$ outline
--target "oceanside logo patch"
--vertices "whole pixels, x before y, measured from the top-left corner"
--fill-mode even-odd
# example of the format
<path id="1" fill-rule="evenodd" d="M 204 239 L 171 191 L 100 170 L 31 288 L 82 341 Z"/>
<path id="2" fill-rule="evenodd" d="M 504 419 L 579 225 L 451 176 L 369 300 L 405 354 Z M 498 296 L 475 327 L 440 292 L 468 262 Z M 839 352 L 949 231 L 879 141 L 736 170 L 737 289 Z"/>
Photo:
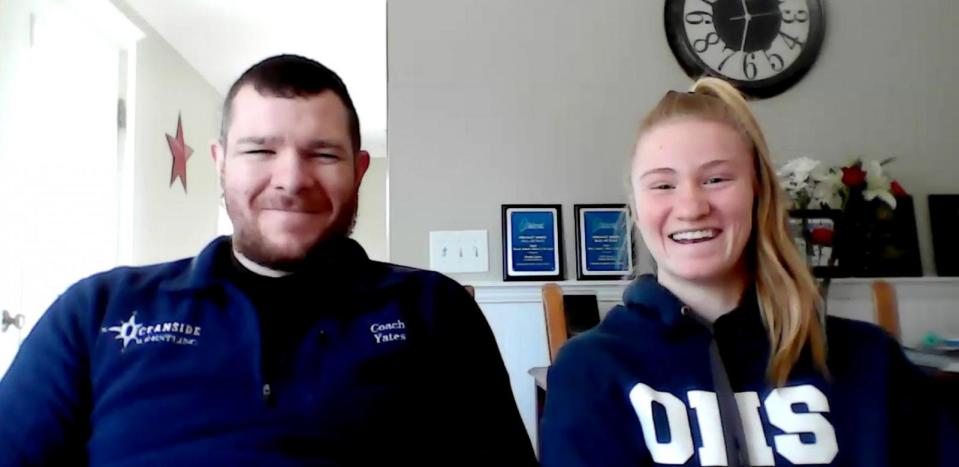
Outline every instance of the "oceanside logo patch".
<path id="1" fill-rule="evenodd" d="M 396 321 L 388 323 L 372 323 L 369 329 L 377 344 L 399 341 L 403 341 L 407 340 L 405 330 L 406 326 L 404 322 L 398 319 Z"/>
<path id="2" fill-rule="evenodd" d="M 137 312 L 133 311 L 129 319 L 120 322 L 115 326 L 101 328 L 101 333 L 111 332 L 116 334 L 114 338 L 122 341 L 124 351 L 130 344 L 163 343 L 169 343 L 177 345 L 197 345 L 201 334 L 201 328 L 190 324 L 175 322 L 164 322 L 152 324 L 138 323 L 136 319 Z"/>

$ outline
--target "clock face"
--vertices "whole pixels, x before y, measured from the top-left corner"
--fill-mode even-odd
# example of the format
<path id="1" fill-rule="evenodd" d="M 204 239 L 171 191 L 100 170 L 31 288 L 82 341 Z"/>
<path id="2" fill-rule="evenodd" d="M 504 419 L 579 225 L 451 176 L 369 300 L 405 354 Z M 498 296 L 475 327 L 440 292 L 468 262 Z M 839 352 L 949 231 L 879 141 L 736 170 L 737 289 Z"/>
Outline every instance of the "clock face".
<path id="1" fill-rule="evenodd" d="M 768 97 L 782 92 L 796 82 L 809 69 L 818 54 L 824 30 L 821 0 L 667 0 L 665 16 L 666 30 L 670 45 L 683 67 L 692 78 L 708 74 L 729 80 L 741 90 L 756 97 Z"/>

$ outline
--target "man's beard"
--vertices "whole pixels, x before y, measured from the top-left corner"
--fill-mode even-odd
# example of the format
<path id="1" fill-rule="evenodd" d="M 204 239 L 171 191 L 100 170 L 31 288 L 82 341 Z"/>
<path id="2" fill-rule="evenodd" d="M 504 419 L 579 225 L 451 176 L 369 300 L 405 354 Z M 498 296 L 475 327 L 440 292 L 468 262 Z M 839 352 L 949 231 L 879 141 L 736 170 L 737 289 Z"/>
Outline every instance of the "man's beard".
<path id="1" fill-rule="evenodd" d="M 232 236 L 233 248 L 238 252 L 258 265 L 281 271 L 295 271 L 302 268 L 305 262 L 311 253 L 319 249 L 326 241 L 334 238 L 349 237 L 352 233 L 355 226 L 358 213 L 358 192 L 344 207 L 343 211 L 329 226 L 324 232 L 317 232 L 316 236 L 311 242 L 306 242 L 293 251 L 281 251 L 270 242 L 260 230 L 257 221 L 233 210 L 228 197 L 224 198 L 228 214 L 234 226 L 234 232 Z"/>

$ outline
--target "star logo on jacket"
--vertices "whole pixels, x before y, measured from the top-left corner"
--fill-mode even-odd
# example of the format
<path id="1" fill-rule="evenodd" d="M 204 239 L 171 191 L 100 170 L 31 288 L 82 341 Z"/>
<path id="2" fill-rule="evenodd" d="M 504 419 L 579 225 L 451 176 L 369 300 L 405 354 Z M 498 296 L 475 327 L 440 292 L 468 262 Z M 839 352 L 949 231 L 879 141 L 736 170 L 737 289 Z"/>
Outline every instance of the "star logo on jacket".
<path id="1" fill-rule="evenodd" d="M 113 326 L 106 329 L 106 331 L 118 333 L 115 338 L 123 341 L 123 349 L 125 350 L 131 341 L 136 341 L 137 344 L 141 343 L 140 339 L 137 338 L 137 334 L 143 325 L 136 322 L 136 311 L 133 311 L 128 321 L 122 322 L 117 326 Z"/>
<path id="2" fill-rule="evenodd" d="M 172 321 L 150 324 L 137 322 L 137 311 L 133 311 L 128 319 L 121 321 L 115 326 L 101 328 L 101 333 L 115 333 L 114 339 L 122 341 L 122 350 L 126 350 L 132 344 L 165 343 L 194 346 L 199 344 L 199 339 L 202 327 L 184 323 Z"/>

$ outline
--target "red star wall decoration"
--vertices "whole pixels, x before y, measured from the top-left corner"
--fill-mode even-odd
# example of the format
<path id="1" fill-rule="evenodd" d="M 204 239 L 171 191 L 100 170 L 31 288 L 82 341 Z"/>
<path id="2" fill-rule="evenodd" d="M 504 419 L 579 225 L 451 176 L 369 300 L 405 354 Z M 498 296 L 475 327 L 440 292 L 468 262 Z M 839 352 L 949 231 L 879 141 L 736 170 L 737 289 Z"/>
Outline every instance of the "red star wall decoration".
<path id="1" fill-rule="evenodd" d="M 179 178 L 186 193 L 187 189 L 187 173 L 186 169 L 187 161 L 193 152 L 192 148 L 186 145 L 183 134 L 181 115 L 179 113 L 176 134 L 175 138 L 167 133 L 166 137 L 172 156 L 172 162 L 170 182 L 170 187 L 178 177 Z"/>

